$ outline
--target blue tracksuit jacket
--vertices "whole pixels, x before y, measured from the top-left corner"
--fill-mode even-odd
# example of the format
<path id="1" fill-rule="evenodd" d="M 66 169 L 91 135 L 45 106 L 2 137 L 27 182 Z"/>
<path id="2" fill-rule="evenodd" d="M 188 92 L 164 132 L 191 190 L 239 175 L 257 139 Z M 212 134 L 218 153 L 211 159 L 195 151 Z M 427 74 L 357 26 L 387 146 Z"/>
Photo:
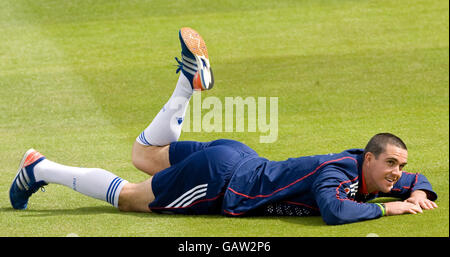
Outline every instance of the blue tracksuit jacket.
<path id="1" fill-rule="evenodd" d="M 389 193 L 369 194 L 364 194 L 362 188 L 363 182 L 361 169 L 363 160 L 363 149 L 352 149 L 336 154 L 320 155 L 294 158 L 290 158 L 284 161 L 270 161 L 262 157 L 250 158 L 234 171 L 225 191 L 222 206 L 222 214 L 234 216 L 257 214 L 274 215 L 291 215 L 295 216 L 312 215 L 321 215 L 327 224 L 342 224 L 377 218 L 382 216 L 382 211 L 378 205 L 366 202 L 375 198 L 388 196 L 407 199 L 412 191 L 419 189 L 427 191 L 431 200 L 435 200 L 438 196 L 432 189 L 431 185 L 425 177 L 420 174 L 404 172 Z"/>

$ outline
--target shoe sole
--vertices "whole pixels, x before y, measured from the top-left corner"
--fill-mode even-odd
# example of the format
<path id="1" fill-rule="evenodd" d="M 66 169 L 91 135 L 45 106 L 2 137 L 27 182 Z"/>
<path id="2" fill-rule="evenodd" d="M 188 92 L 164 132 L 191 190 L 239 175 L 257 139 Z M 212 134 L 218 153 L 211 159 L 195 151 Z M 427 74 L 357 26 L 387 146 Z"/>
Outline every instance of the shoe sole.
<path id="1" fill-rule="evenodd" d="M 185 45 L 189 50 L 195 57 L 197 64 L 198 70 L 194 77 L 193 86 L 195 90 L 208 90 L 212 88 L 214 83 L 214 78 L 210 66 L 207 48 L 205 43 L 203 39 L 198 32 L 193 29 L 188 27 L 180 28 L 180 33 Z"/>
<path id="2" fill-rule="evenodd" d="M 203 56 L 207 59 L 209 58 L 207 48 L 205 43 L 203 39 L 198 32 L 189 27 L 185 27 L 180 29 L 180 32 L 182 37 L 185 44 L 191 52 L 192 53 L 197 56 Z"/>

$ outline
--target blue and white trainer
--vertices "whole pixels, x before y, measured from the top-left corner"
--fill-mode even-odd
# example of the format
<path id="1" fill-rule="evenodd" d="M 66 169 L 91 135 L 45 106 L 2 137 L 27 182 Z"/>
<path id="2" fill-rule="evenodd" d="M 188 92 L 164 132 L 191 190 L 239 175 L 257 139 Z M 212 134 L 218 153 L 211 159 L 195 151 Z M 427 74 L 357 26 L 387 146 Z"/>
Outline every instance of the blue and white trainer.
<path id="1" fill-rule="evenodd" d="M 34 174 L 34 167 L 40 162 L 46 158 L 34 149 L 29 149 L 24 155 L 21 161 L 17 174 L 14 179 L 11 186 L 9 191 L 10 201 L 13 208 L 22 210 L 27 208 L 28 200 L 30 196 L 34 193 L 40 188 L 48 184 L 43 181 L 36 181 Z"/>
<path id="2" fill-rule="evenodd" d="M 214 84 L 214 79 L 209 60 L 207 48 L 205 42 L 198 32 L 188 27 L 180 28 L 179 34 L 179 38 L 181 45 L 181 53 L 182 59 L 180 62 L 177 57 L 176 59 L 179 64 L 179 68 L 177 69 L 177 73 L 181 70 L 190 82 L 193 89 L 201 91 L 204 90 L 208 90 L 212 88 Z"/>

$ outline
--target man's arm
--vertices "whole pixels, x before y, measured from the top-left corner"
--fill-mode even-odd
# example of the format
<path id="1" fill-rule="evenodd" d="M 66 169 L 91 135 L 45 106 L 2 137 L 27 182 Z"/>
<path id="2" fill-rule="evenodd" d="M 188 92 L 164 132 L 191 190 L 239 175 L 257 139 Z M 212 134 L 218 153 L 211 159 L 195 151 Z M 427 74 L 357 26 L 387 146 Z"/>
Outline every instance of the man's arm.
<path id="1" fill-rule="evenodd" d="M 397 201 L 385 203 L 384 206 L 376 203 L 359 203 L 347 197 L 346 188 L 355 181 L 349 180 L 343 173 L 336 169 L 330 167 L 320 173 L 313 185 L 316 201 L 319 206 L 320 212 L 324 221 L 330 225 L 344 224 L 382 217 L 384 215 L 389 215 L 412 214 L 421 213 L 422 209 L 433 208 L 438 206 L 429 199 L 437 199 L 436 193 L 432 191 L 431 186 L 425 178 L 420 178 L 419 174 L 408 173 L 403 179 L 401 183 L 396 184 L 397 188 L 393 188 L 393 193 L 383 195 L 385 196 L 392 196 L 404 198 L 404 201 Z"/>
<path id="2" fill-rule="evenodd" d="M 423 213 L 422 209 L 431 210 L 429 209 L 438 208 L 437 204 L 432 201 L 428 199 L 427 192 L 421 190 L 417 190 L 412 192 L 409 198 L 403 201 L 399 201 L 389 202 L 385 203 L 385 209 L 386 215 L 396 215 L 410 213 L 410 214 Z"/>
<path id="3" fill-rule="evenodd" d="M 396 215 L 407 214 L 414 214 L 421 213 L 423 212 L 419 205 L 414 204 L 406 201 L 395 201 L 391 202 L 384 203 L 386 216 Z"/>
<path id="4" fill-rule="evenodd" d="M 328 166 L 316 179 L 312 188 L 323 219 L 327 224 L 332 225 L 343 224 L 378 218 L 384 215 L 383 209 L 380 205 L 373 203 L 360 203 L 348 198 L 347 194 L 349 189 L 349 185 L 355 181 L 352 181 L 339 170 Z"/>
<path id="5" fill-rule="evenodd" d="M 435 201 L 437 198 L 437 194 L 433 190 L 431 184 L 423 174 L 417 173 L 402 172 L 402 176 L 400 177 L 399 181 L 396 182 L 394 186 L 389 193 L 380 193 L 378 197 L 395 197 L 400 198 L 403 200 L 410 198 L 414 192 L 419 190 L 425 193 L 426 195 L 421 194 L 423 193 L 417 193 L 421 196 L 425 196 L 428 200 Z"/>
<path id="6" fill-rule="evenodd" d="M 429 192 L 418 189 L 418 190 L 413 191 L 408 199 L 405 200 L 405 202 L 408 202 L 413 204 L 418 205 L 422 208 L 427 210 L 439 207 L 437 205 L 437 204 L 429 199 Z"/>
<path id="7" fill-rule="evenodd" d="M 437 204 L 433 201 L 437 199 L 437 194 L 432 190 L 432 186 L 424 175 L 416 173 L 403 172 L 401 178 L 394 186 L 390 192 L 386 194 L 382 193 L 379 194 L 380 197 L 386 196 L 391 197 L 397 197 L 403 199 L 404 201 L 386 203 L 386 215 L 392 215 L 406 213 L 413 213 L 422 212 L 422 208 L 423 209 L 429 210 L 437 207 Z M 413 209 L 404 210 L 408 207 Z M 416 206 L 414 209 L 411 204 Z"/>

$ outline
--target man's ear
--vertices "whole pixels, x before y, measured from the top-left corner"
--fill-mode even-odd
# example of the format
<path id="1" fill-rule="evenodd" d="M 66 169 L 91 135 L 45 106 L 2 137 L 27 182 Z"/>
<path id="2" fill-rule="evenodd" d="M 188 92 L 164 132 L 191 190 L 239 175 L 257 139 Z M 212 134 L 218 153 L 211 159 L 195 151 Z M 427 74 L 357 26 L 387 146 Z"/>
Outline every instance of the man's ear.
<path id="1" fill-rule="evenodd" d="M 371 163 L 369 162 L 375 158 L 375 157 L 373 153 L 369 152 L 367 152 L 364 157 L 364 162 L 368 164 Z"/>

